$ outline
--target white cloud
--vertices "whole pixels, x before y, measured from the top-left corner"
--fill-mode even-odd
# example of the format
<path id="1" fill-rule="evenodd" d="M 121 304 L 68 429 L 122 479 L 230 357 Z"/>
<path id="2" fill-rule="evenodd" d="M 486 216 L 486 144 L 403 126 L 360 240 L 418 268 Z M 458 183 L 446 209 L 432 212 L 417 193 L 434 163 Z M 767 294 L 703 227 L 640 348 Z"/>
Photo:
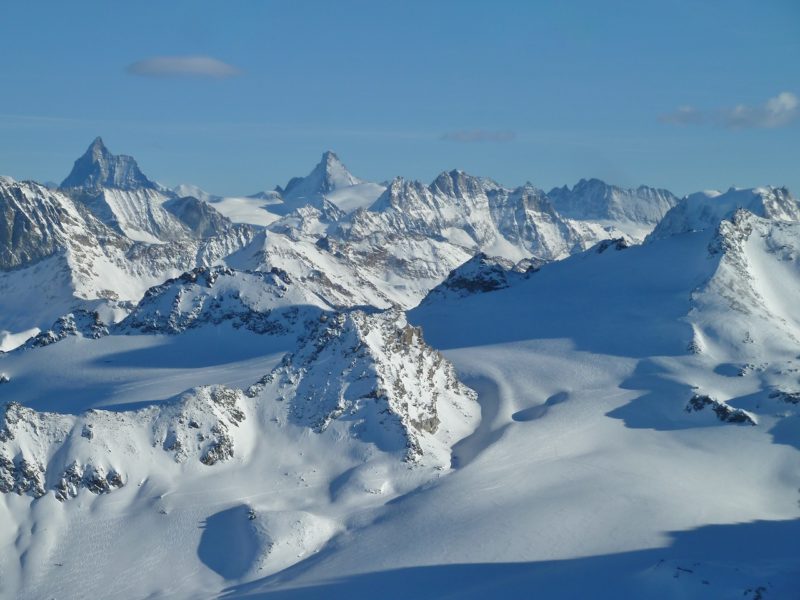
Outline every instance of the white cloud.
<path id="1" fill-rule="evenodd" d="M 190 77 L 223 78 L 232 77 L 242 73 L 238 68 L 217 59 L 205 56 L 157 56 L 134 62 L 126 68 L 127 72 L 134 75 L 156 77 Z"/>
<path id="2" fill-rule="evenodd" d="M 513 131 L 471 130 L 460 130 L 444 133 L 441 137 L 442 140 L 463 143 L 502 142 L 509 142 L 515 139 L 516 135 Z"/>
<path id="3" fill-rule="evenodd" d="M 767 100 L 763 105 L 756 106 L 738 105 L 732 108 L 721 108 L 709 110 L 703 110 L 688 106 L 682 107 L 671 113 L 660 115 L 659 120 L 666 123 L 681 125 L 715 124 L 732 129 L 759 128 L 779 128 L 790 124 L 800 116 L 800 99 L 794 94 L 790 92 L 782 92 L 776 96 Z"/>
<path id="4" fill-rule="evenodd" d="M 787 125 L 797 118 L 800 113 L 798 109 L 800 102 L 795 94 L 788 92 L 783 92 L 770 99 L 762 106 L 752 107 L 741 105 L 723 112 L 724 125 L 733 128 L 775 128 Z"/>

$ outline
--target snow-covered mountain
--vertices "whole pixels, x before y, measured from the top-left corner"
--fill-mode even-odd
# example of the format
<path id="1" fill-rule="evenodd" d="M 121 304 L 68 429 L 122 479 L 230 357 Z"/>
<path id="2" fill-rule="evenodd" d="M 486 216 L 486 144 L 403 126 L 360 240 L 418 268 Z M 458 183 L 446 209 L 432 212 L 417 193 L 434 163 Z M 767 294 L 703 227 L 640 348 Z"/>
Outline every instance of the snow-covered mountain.
<path id="1" fill-rule="evenodd" d="M 279 210 L 284 214 L 304 205 L 310 205 L 316 208 L 321 208 L 323 199 L 327 200 L 346 212 L 370 205 L 383 192 L 384 187 L 377 184 L 363 181 L 351 174 L 335 153 L 326 150 L 317 166 L 306 176 L 293 178 L 283 187 L 276 190 L 282 197 L 284 202 L 283 206 L 275 206 L 272 210 Z"/>
<path id="2" fill-rule="evenodd" d="M 226 323 L 260 333 L 287 334 L 291 326 L 306 319 L 319 317 L 323 310 L 332 310 L 333 306 L 323 297 L 313 293 L 305 286 L 296 284 L 287 273 L 276 268 L 268 272 L 251 272 L 235 271 L 227 267 L 200 267 L 148 290 L 138 304 L 119 326 L 122 331 L 139 331 L 147 333 L 178 333 L 190 328 Z"/>
<path id="3" fill-rule="evenodd" d="M 545 260 L 561 258 L 586 247 L 608 236 L 600 227 L 573 223 L 558 214 L 543 192 L 530 186 L 509 190 L 481 178 L 471 176 L 461 171 L 451 171 L 439 175 L 430 186 L 395 178 L 381 197 L 366 211 L 357 212 L 346 226 L 346 239 L 359 240 L 382 234 L 388 237 L 401 235 L 442 238 L 459 247 L 514 259 L 532 256 Z"/>
<path id="4" fill-rule="evenodd" d="M 492 257 L 479 253 L 452 271 L 443 282 L 431 290 L 421 302 L 424 304 L 441 301 L 445 298 L 456 299 L 475 294 L 489 292 L 508 287 L 518 279 L 529 277 L 539 269 L 543 262 L 525 259 L 516 264 L 508 260 L 498 257 Z"/>
<path id="5" fill-rule="evenodd" d="M 78 188 L 86 190 L 108 188 L 123 190 L 150 189 L 155 190 L 159 187 L 142 173 L 133 157 L 125 155 L 114 155 L 110 153 L 104 144 L 101 137 L 97 137 L 82 156 L 75 161 L 72 171 L 62 182 L 60 186 L 63 190 Z"/>
<path id="6" fill-rule="evenodd" d="M 335 154 L 327 152 L 308 176 L 292 179 L 285 189 L 244 199 L 212 198 L 208 202 L 233 219 L 266 225 L 267 230 L 228 263 L 240 269 L 255 270 L 277 267 L 320 288 L 319 293 L 335 295 L 338 305 L 413 306 L 460 265 L 479 252 L 517 262 L 526 258 L 539 262 L 563 258 L 606 239 L 640 239 L 654 227 L 657 218 L 670 206 L 673 198 L 669 192 L 642 187 L 637 190 L 625 190 L 593 180 L 593 188 L 604 187 L 607 199 L 597 199 L 577 185 L 569 210 L 577 218 L 568 218 L 559 213 L 548 195 L 529 184 L 515 189 L 506 188 L 487 178 L 475 177 L 460 171 L 444 172 L 429 185 L 397 178 L 386 187 L 367 184 L 350 174 Z M 369 186 L 370 193 L 357 203 L 342 199 L 348 194 L 359 194 Z M 266 212 L 282 215 L 278 220 L 265 221 Z M 602 210 L 595 205 L 603 201 Z"/>
<path id="7" fill-rule="evenodd" d="M 124 316 L 130 302 L 136 302 L 149 287 L 198 266 L 216 264 L 251 241 L 256 232 L 250 226 L 233 224 L 208 205 L 192 198 L 166 198 L 159 189 L 142 175 L 132 158 L 111 156 L 98 138 L 76 165 L 67 181 L 71 185 L 82 182 L 86 187 L 72 187 L 64 191 L 51 190 L 34 182 L 18 182 L 8 177 L 0 178 L 0 290 L 4 291 L 0 315 L 0 349 L 10 349 L 60 316 L 78 309 L 102 310 L 104 321 L 112 322 Z M 118 225 L 131 222 L 117 217 L 128 213 L 109 213 L 114 198 L 123 198 L 137 215 L 146 215 L 142 225 L 150 230 L 146 237 Z M 147 239 L 160 231 L 158 223 L 167 223 L 177 239 Z M 98 203 L 87 202 L 88 194 L 93 194 Z M 106 183 L 123 186 L 119 188 L 101 187 Z"/>
<path id="8" fill-rule="evenodd" d="M 150 243 L 156 243 L 178 239 L 186 235 L 186 229 L 180 221 L 161 206 L 169 196 L 155 183 L 149 180 L 141 171 L 133 158 L 125 155 L 112 155 L 99 136 L 75 163 L 71 172 L 62 182 L 60 189 L 77 201 L 85 205 L 99 219 L 107 225 L 132 240 Z"/>
<path id="9" fill-rule="evenodd" d="M 642 239 L 679 200 L 667 190 L 641 186 L 637 188 L 624 188 L 608 184 L 595 178 L 587 180 L 582 178 L 572 189 L 566 186 L 552 189 L 548 195 L 557 211 L 566 217 L 578 220 L 588 220 L 615 227 L 632 238 Z"/>
<path id="10" fill-rule="evenodd" d="M 170 190 L 175 197 L 193 197 L 209 203 L 218 202 L 223 199 L 219 196 L 207 192 L 198 186 L 191 184 L 179 184 Z"/>
<path id="11" fill-rule="evenodd" d="M 417 304 L 428 291 L 443 281 L 451 271 L 476 254 L 482 252 L 514 261 L 532 259 L 538 262 L 559 259 L 589 247 L 600 240 L 624 235 L 615 229 L 608 230 L 597 224 L 566 219 L 557 213 L 543 192 L 529 186 L 510 191 L 490 181 L 457 171 L 441 174 L 430 186 L 397 178 L 369 208 L 339 215 L 330 209 L 297 211 L 270 225 L 268 233 L 233 258 L 247 261 L 231 263 L 240 268 L 259 269 L 263 265 L 274 265 L 290 272 L 300 268 L 306 277 L 320 271 L 330 278 L 336 277 L 336 285 L 356 301 L 381 306 L 391 303 L 409 308 Z"/>
<path id="12" fill-rule="evenodd" d="M 129 558 L 133 574 L 151 560 L 163 561 L 166 548 L 181 566 L 198 559 L 211 565 L 209 584 L 221 576 L 261 575 L 281 570 L 315 552 L 341 532 L 345 521 L 435 480 L 450 468 L 450 448 L 474 429 L 478 411 L 474 393 L 460 383 L 450 363 L 425 343 L 419 330 L 408 325 L 401 311 L 332 311 L 318 298 L 316 308 L 280 273 L 240 273 L 224 269 L 200 270 L 151 290 L 130 317 L 106 333 L 84 336 L 80 326 L 50 343 L 17 350 L 0 358 L 4 391 L 22 402 L 6 404 L 0 427 L 0 509 L 7 527 L 25 528 L 35 523 L 49 534 L 19 541 L 33 555 L 48 556 L 37 576 L 9 560 L 12 554 L 3 552 L 3 594 L 16 590 L 24 597 L 50 594 L 65 583 L 59 579 L 59 565 L 104 571 L 115 551 L 104 551 L 80 566 L 62 553 L 84 536 L 73 529 L 89 503 L 100 509 L 107 497 L 124 510 L 105 514 L 124 527 L 117 548 Z M 195 523 L 188 535 L 203 538 L 190 542 L 182 532 L 148 554 L 122 540 L 155 526 L 184 531 L 187 505 L 178 499 L 188 492 L 203 506 L 225 500 L 232 489 L 243 498 L 234 510 L 247 524 L 238 541 L 259 549 L 227 565 L 214 557 L 223 550 L 215 536 L 238 531 L 221 507 L 221 530 L 211 520 L 203 532 Z M 195 580 L 176 586 L 166 572 L 118 578 L 101 584 L 113 594 L 136 595 L 146 588 L 157 595 L 168 588 L 179 595 L 194 594 Z M 94 391 L 71 401 L 75 389 L 97 365 L 109 365 L 96 373 Z M 279 328 L 249 326 L 271 312 Z M 135 355 L 142 350 L 158 360 L 140 362 Z M 186 544 L 204 546 L 200 553 L 185 554 Z M 125 393 L 107 395 L 124 380 Z M 224 374 L 225 384 L 210 383 Z"/>
<path id="13" fill-rule="evenodd" d="M 730 188 L 727 192 L 709 191 L 694 193 L 683 198 L 669 211 L 650 234 L 650 239 L 658 239 L 680 233 L 716 227 L 720 221 L 731 217 L 737 209 L 742 208 L 760 216 L 783 221 L 800 221 L 800 206 L 797 201 L 786 188 L 770 187 L 744 189 Z"/>
<path id="14" fill-rule="evenodd" d="M 586 590 L 633 598 L 793 598 L 800 568 L 797 551 L 800 430 L 800 206 L 786 189 L 769 187 L 691 195 L 679 200 L 663 189 L 623 189 L 593 179 L 546 193 L 529 184 L 514 189 L 459 171 L 442 172 L 430 185 L 398 178 L 382 187 L 353 177 L 332 152 L 309 175 L 273 192 L 242 198 L 211 195 L 187 185 L 170 191 L 144 177 L 132 158 L 112 155 L 98 138 L 59 190 L 0 177 L 0 500 L 0 596 L 5 597 L 421 597 L 586 597 Z"/>

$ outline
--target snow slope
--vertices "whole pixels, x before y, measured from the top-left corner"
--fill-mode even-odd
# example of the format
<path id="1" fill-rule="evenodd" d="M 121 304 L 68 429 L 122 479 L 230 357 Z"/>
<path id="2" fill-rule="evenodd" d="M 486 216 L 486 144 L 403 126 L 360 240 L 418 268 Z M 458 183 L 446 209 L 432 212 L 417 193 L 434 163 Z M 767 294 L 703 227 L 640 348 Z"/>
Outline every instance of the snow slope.
<path id="1" fill-rule="evenodd" d="M 211 204 L 216 210 L 235 223 L 241 223 L 264 227 L 279 219 L 279 215 L 269 211 L 269 207 L 276 203 L 265 202 L 264 198 L 256 197 L 224 197 L 214 200 Z"/>
<path id="2" fill-rule="evenodd" d="M 190 328 L 137 333 L 137 314 L 106 335 L 92 340 L 78 331 L 52 343 L 18 350 L 0 358 L 8 382 L 3 384 L 3 401 L 18 397 L 24 404 L 6 403 L 0 429 L 0 486 L 2 595 L 21 597 L 100 594 L 134 597 L 145 595 L 191 597 L 281 570 L 314 553 L 364 512 L 436 479 L 450 468 L 450 447 L 473 430 L 477 415 L 474 393 L 459 383 L 449 362 L 427 345 L 400 312 L 323 312 L 297 306 L 301 314 L 293 331 L 253 330 L 237 326 L 236 318 L 198 323 Z M 205 271 L 153 291 L 142 304 L 151 314 L 178 289 L 195 290 L 210 285 L 220 299 L 233 289 L 249 293 L 253 314 L 282 299 L 257 293 L 277 289 L 267 276 Z"/>
<path id="3" fill-rule="evenodd" d="M 800 580 L 800 558 L 793 540 L 800 527 L 797 490 L 800 437 L 797 397 L 798 362 L 793 328 L 781 330 L 775 312 L 792 323 L 800 314 L 794 299 L 800 279 L 797 263 L 800 227 L 741 213 L 737 220 L 710 230 L 679 235 L 642 246 L 586 253 L 553 263 L 503 289 L 461 298 L 433 298 L 411 313 L 411 318 L 454 364 L 461 377 L 478 391 L 483 420 L 475 433 L 453 448 L 455 471 L 437 483 L 373 513 L 359 529 L 340 536 L 320 554 L 278 576 L 234 588 L 231 596 L 280 598 L 367 597 L 378 590 L 387 597 L 529 597 L 531 590 L 549 597 L 792 598 Z M 766 312 L 754 305 L 744 312 L 719 291 L 755 289 L 772 300 Z M 752 421 L 730 422 L 711 408 L 693 409 L 692 398 L 702 396 L 752 417 Z M 731 269 L 743 255 L 748 260 L 744 272 Z M 701 349 L 694 343 L 700 334 L 708 343 Z"/>

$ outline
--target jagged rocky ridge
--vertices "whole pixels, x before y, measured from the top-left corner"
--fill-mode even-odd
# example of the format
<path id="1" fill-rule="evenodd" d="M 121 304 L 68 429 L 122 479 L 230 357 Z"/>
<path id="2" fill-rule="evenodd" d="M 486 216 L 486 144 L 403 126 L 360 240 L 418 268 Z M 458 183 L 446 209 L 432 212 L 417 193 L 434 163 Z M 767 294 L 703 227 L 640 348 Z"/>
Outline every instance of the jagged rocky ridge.
<path id="1" fill-rule="evenodd" d="M 657 225 L 667 212 L 680 200 L 667 190 L 641 186 L 637 188 L 624 188 L 608 184 L 598 179 L 582 179 L 573 187 L 554 188 L 547 194 L 558 212 L 568 218 L 579 220 L 590 220 L 612 225 L 636 239 Z"/>
<path id="2" fill-rule="evenodd" d="M 143 188 L 158 189 L 158 186 L 144 175 L 133 157 L 125 155 L 113 155 L 107 149 L 101 137 L 97 137 L 82 156 L 75 161 L 72 171 L 62 182 L 60 187 L 64 189 L 74 189 L 78 188 L 91 189 L 114 188 L 124 190 L 130 190 Z"/>
<path id="3" fill-rule="evenodd" d="M 785 352 L 791 352 L 791 346 L 800 344 L 800 314 L 784 299 L 800 292 L 800 223 L 760 217 L 747 210 L 739 208 L 730 219 L 721 221 L 708 246 L 708 255 L 716 264 L 713 275 L 692 293 L 692 311 L 689 316 L 693 319 L 695 330 L 695 346 L 713 353 L 713 346 L 723 341 L 741 349 L 743 361 L 748 356 L 755 359 L 763 345 L 785 345 Z"/>
<path id="4" fill-rule="evenodd" d="M 227 267 L 200 267 L 148 290 L 133 312 L 114 329 L 123 332 L 163 333 L 176 334 L 188 329 L 227 322 L 237 329 L 241 327 L 257 333 L 286 334 L 305 318 L 316 317 L 324 310 L 334 308 L 319 296 L 296 284 L 286 272 L 276 268 L 266 272 L 239 272 Z"/>
<path id="5" fill-rule="evenodd" d="M 109 334 L 108 325 L 102 321 L 99 314 L 95 311 L 79 310 L 58 318 L 50 328 L 29 339 L 22 347 L 26 349 L 39 348 L 58 342 L 70 336 L 79 336 L 90 339 L 96 339 Z"/>
<path id="6" fill-rule="evenodd" d="M 747 412 L 740 409 L 734 409 L 723 402 L 702 394 L 695 394 L 690 399 L 685 409 L 687 413 L 704 411 L 707 408 L 713 411 L 716 416 L 719 420 L 727 423 L 756 425 L 755 421 Z"/>
<path id="7" fill-rule="evenodd" d="M 228 262 L 240 269 L 259 269 L 276 266 L 312 283 L 321 272 L 327 280 L 316 281 L 320 294 L 336 295 L 338 303 L 365 304 L 384 307 L 394 304 L 408 308 L 418 303 L 428 291 L 443 281 L 452 270 L 481 252 L 516 262 L 527 258 L 538 262 L 559 259 L 592 246 L 600 240 L 626 236 L 622 231 L 589 221 L 568 220 L 557 212 L 544 192 L 529 185 L 510 190 L 486 179 L 474 177 L 460 171 L 441 174 L 430 186 L 397 178 L 372 205 L 347 214 L 322 201 L 315 207 L 297 209 L 269 226 L 267 232 Z"/>
<path id="8" fill-rule="evenodd" d="M 310 174 L 262 197 L 263 209 L 275 212 L 282 217 L 259 234 L 254 226 L 234 223 L 215 209 L 223 199 L 184 185 L 171 192 L 146 177 L 131 157 L 112 154 L 98 137 L 78 161 L 58 191 L 5 179 L 2 197 L 5 233 L 0 242 L 4 269 L 25 268 L 52 257 L 53 265 L 40 265 L 23 285 L 8 275 L 5 287 L 26 287 L 34 306 L 51 280 L 44 271 L 56 271 L 60 298 L 26 317 L 8 310 L 0 328 L 15 332 L 45 326 L 60 315 L 80 309 L 101 310 L 105 321 L 120 319 L 147 288 L 195 267 L 223 262 L 241 270 L 282 270 L 337 306 L 413 307 L 452 271 L 479 252 L 517 262 L 522 259 L 554 260 L 585 249 L 600 240 L 625 235 L 611 224 L 563 217 L 547 194 L 529 185 L 513 189 L 457 171 L 442 174 L 429 186 L 397 179 L 386 188 L 352 176 L 335 154 L 327 151 Z M 641 212 L 648 199 L 657 204 L 652 210 L 658 212 L 669 196 L 646 188 L 625 191 L 605 186 L 611 190 L 605 216 L 645 219 L 639 225 L 651 228 L 650 215 Z M 579 195 L 591 196 L 600 183 L 593 180 L 587 192 L 581 183 L 570 192 L 574 209 Z"/>
<path id="9" fill-rule="evenodd" d="M 797 201 L 785 187 L 776 187 L 768 186 L 749 189 L 731 188 L 724 193 L 715 191 L 700 192 L 686 196 L 668 211 L 649 236 L 648 240 L 663 239 L 677 234 L 717 227 L 722 220 L 731 218 L 738 209 L 744 209 L 753 214 L 776 221 L 800 221 L 800 206 Z"/>
<path id="10" fill-rule="evenodd" d="M 180 220 L 162 206 L 169 196 L 156 184 L 148 179 L 140 170 L 135 160 L 131 156 L 111 154 L 99 136 L 75 163 L 71 172 L 61 184 L 60 189 L 76 201 L 84 205 L 101 221 L 114 230 L 135 241 L 154 243 L 183 238 L 188 234 L 188 230 Z"/>
<path id="11" fill-rule="evenodd" d="M 168 401 L 132 411 L 93 410 L 77 415 L 39 412 L 12 402 L 6 403 L 0 435 L 0 491 L 41 497 L 51 489 L 59 501 L 74 497 L 84 488 L 95 494 L 108 493 L 144 475 L 166 459 L 179 463 L 194 460 L 208 466 L 229 460 L 238 454 L 237 432 L 247 418 L 260 435 L 268 435 L 271 427 L 281 427 L 277 419 L 266 418 L 265 403 L 284 413 L 281 422 L 318 432 L 337 431 L 383 452 L 398 453 L 408 461 L 449 465 L 449 448 L 472 427 L 476 414 L 475 393 L 460 383 L 451 364 L 423 341 L 421 331 L 408 325 L 401 311 L 371 313 L 355 311 L 344 313 L 320 313 L 314 321 L 305 321 L 296 349 L 278 367 L 246 391 L 219 386 L 201 386 Z"/>
<path id="12" fill-rule="evenodd" d="M 18 331 L 47 325 L 59 316 L 79 309 L 102 310 L 104 320 L 114 320 L 124 313 L 127 303 L 137 301 L 148 287 L 200 265 L 214 264 L 249 243 L 256 233 L 251 226 L 233 224 L 223 218 L 207 217 L 215 224 L 213 233 L 201 225 L 200 237 L 188 234 L 180 240 L 155 244 L 138 242 L 107 226 L 84 205 L 61 193 L 32 182 L 17 182 L 9 178 L 1 178 L 0 183 L 0 284 L 4 299 L 0 320 L 0 330 Z"/>
<path id="13" fill-rule="evenodd" d="M 601 227 L 571 221 L 559 215 L 544 192 L 529 185 L 510 190 L 491 181 L 471 176 L 458 170 L 442 174 L 429 186 L 396 178 L 379 199 L 367 210 L 356 212 L 348 223 L 341 224 L 339 236 L 348 241 L 362 241 L 379 236 L 416 236 L 445 239 L 451 244 L 468 250 L 471 254 L 481 251 L 503 256 L 515 250 L 519 258 L 534 257 L 543 260 L 554 260 L 585 248 L 608 235 Z"/>
<path id="14" fill-rule="evenodd" d="M 168 456 L 170 460 L 181 463 L 193 458 L 208 466 L 230 459 L 234 454 L 232 431 L 245 419 L 241 391 L 218 386 L 205 386 L 194 389 L 171 401 L 135 411 L 114 411 L 92 410 L 80 415 L 39 412 L 12 402 L 5 404 L 0 433 L 0 492 L 26 494 L 38 498 L 52 490 L 59 501 L 76 496 L 83 487 L 94 494 L 107 493 L 128 483 L 132 475 L 126 471 L 131 467 L 138 472 L 148 469 L 146 463 L 158 463 Z"/>
<path id="15" fill-rule="evenodd" d="M 530 259 L 524 259 L 517 263 L 498 257 L 490 257 L 483 253 L 479 253 L 469 260 L 452 271 L 443 282 L 431 290 L 421 303 L 437 302 L 449 297 L 455 299 L 474 294 L 488 292 L 509 287 L 516 280 L 526 278 L 540 269 L 543 263 Z"/>
<path id="16" fill-rule="evenodd" d="M 322 433 L 329 429 L 337 429 L 389 452 L 402 451 L 408 461 L 417 462 L 428 452 L 441 456 L 449 453 L 449 446 L 457 439 L 450 430 L 459 430 L 459 421 L 468 423 L 474 419 L 475 393 L 459 381 L 451 364 L 438 352 L 424 343 L 421 330 L 408 324 L 400 311 L 375 312 L 352 311 L 321 316 L 315 326 L 301 339 L 297 350 L 287 355 L 281 364 L 248 392 L 254 394 L 267 390 L 274 397 L 287 402 L 290 421 Z M 448 421 L 448 431 L 440 431 L 442 421 Z"/>

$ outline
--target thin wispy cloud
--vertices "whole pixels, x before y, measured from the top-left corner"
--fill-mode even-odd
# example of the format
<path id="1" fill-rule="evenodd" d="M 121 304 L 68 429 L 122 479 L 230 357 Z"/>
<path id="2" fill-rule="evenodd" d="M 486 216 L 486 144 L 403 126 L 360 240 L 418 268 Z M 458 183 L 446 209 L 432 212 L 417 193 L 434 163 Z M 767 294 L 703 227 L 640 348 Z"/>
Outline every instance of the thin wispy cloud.
<path id="1" fill-rule="evenodd" d="M 659 120 L 664 123 L 679 125 L 686 125 L 701 124 L 707 121 L 707 114 L 700 110 L 690 106 L 683 106 L 670 113 L 664 114 L 659 116 Z"/>
<path id="2" fill-rule="evenodd" d="M 441 137 L 442 140 L 461 143 L 511 142 L 516 138 L 515 132 L 506 130 L 497 131 L 477 129 L 475 130 L 459 130 L 444 133 Z"/>
<path id="3" fill-rule="evenodd" d="M 193 77 L 219 79 L 233 77 L 241 74 L 240 70 L 234 66 L 212 57 L 204 56 L 157 56 L 141 60 L 130 64 L 125 70 L 130 74 L 141 76 L 166 78 L 171 77 Z"/>
<path id="4" fill-rule="evenodd" d="M 659 117 L 660 122 L 683 126 L 694 125 L 716 125 L 731 129 L 774 128 L 780 128 L 788 125 L 800 117 L 800 99 L 794 94 L 790 92 L 783 92 L 767 100 L 764 104 L 756 106 L 745 105 L 741 104 L 733 107 L 704 110 L 689 106 L 681 107 L 670 113 L 664 114 Z"/>

